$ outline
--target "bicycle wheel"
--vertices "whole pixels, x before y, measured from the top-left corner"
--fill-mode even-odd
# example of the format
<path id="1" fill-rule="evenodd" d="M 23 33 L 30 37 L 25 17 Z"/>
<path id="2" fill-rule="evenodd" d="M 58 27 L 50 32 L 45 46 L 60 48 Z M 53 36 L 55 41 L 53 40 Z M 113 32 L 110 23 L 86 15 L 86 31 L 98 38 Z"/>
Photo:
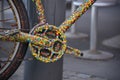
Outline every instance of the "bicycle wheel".
<path id="1" fill-rule="evenodd" d="M 24 58 L 27 48 L 28 43 L 27 45 L 27 43 L 11 42 L 4 41 L 0 41 L 0 80 L 7 80 L 16 70 L 19 66 L 22 61 L 18 60 L 18 59 L 22 59 L 21 60 Z M 14 28 L 24 30 L 29 29 L 29 24 L 27 14 L 24 6 L 22 0 L 0 0 L 0 10 L 1 8 L 0 13 L 0 28 L 12 28 L 10 29 Z M 25 31 L 23 32 L 27 32 L 29 31 Z"/>

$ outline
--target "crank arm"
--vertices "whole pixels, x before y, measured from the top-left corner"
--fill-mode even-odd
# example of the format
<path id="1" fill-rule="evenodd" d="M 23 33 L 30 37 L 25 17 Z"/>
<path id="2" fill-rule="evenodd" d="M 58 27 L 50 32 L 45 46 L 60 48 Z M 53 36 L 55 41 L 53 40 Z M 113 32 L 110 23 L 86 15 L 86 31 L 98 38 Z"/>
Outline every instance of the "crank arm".
<path id="1" fill-rule="evenodd" d="M 49 47 L 50 45 L 50 41 L 44 38 L 37 36 L 22 32 L 18 29 L 13 29 L 11 30 L 6 30 L 0 31 L 0 40 L 6 41 L 19 42 L 28 42 L 35 45 L 40 46 L 44 46 Z"/>
<path id="2" fill-rule="evenodd" d="M 84 55 L 80 50 L 67 46 L 66 49 L 65 53 L 68 54 L 72 54 L 76 56 L 76 57 L 80 57 Z"/>

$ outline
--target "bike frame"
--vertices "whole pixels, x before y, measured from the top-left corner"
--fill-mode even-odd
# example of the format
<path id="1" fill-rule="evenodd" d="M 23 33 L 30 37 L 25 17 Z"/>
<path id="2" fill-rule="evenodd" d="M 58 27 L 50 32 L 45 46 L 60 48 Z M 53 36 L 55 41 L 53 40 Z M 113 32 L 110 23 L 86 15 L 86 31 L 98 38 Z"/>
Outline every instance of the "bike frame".
<path id="1" fill-rule="evenodd" d="M 45 47 L 49 47 L 55 43 L 55 41 L 52 41 L 46 38 L 45 38 L 32 34 L 25 33 L 18 29 L 11 29 L 5 30 L 1 28 L 0 31 L 0 40 L 7 41 L 19 42 L 23 42 L 27 43 L 26 42 L 39 46 Z M 59 28 L 56 28 L 56 33 L 64 35 L 64 34 L 72 25 L 73 24 L 74 24 L 76 20 L 80 18 L 90 7 L 96 0 L 85 0 L 83 4 L 79 6 L 75 12 L 73 12 L 73 14 L 60 25 Z M 33 2 L 35 2 L 37 8 L 36 9 L 38 16 L 39 21 L 38 25 L 34 27 L 33 31 L 39 27 L 42 26 L 46 28 L 47 29 L 49 29 L 49 25 L 50 26 L 47 22 L 44 15 L 44 11 L 43 6 L 41 0 L 33 0 Z M 69 47 L 70 50 L 78 52 L 75 50 L 77 49 L 71 48 Z M 66 44 L 66 40 L 64 39 L 63 43 Z M 66 51 L 66 52 L 70 53 L 67 49 L 68 49 L 67 47 Z"/>

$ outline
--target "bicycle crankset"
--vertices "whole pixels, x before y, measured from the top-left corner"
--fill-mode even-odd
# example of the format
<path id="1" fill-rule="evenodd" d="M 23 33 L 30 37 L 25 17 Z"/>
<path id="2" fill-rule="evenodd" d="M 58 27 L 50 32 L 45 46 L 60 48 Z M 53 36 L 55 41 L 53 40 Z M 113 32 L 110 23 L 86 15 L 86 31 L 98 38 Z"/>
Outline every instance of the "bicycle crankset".
<path id="1" fill-rule="evenodd" d="M 39 20 L 39 24 L 44 24 L 41 26 L 38 25 L 37 28 L 34 29 L 33 34 L 40 37 L 45 39 L 48 40 L 49 44 L 49 46 L 46 44 L 48 46 L 42 46 L 38 45 L 38 46 L 34 44 L 30 43 L 30 46 L 33 56 L 37 59 L 47 63 L 49 62 L 53 62 L 59 59 L 63 56 L 64 53 L 72 54 L 72 53 L 76 56 L 81 57 L 79 56 L 83 56 L 83 53 L 79 52 L 81 51 L 77 49 L 75 49 L 71 47 L 66 46 L 66 38 L 65 33 L 78 18 L 87 11 L 87 9 L 96 1 L 92 0 L 84 0 L 84 3 L 78 7 L 78 9 L 67 19 L 58 27 L 60 28 L 55 27 L 57 26 L 52 25 L 48 25 L 48 23 L 46 21 L 44 14 L 44 10 L 42 4 L 40 0 L 33 0 L 35 3 L 37 7 L 38 18 Z M 46 43 L 44 41 L 43 43 L 40 44 Z"/>
<path id="2" fill-rule="evenodd" d="M 75 53 L 76 56 L 81 56 L 84 54 L 80 53 L 80 52 L 79 50 L 71 48 L 66 46 L 66 38 L 65 34 L 56 27 L 52 25 L 47 25 L 49 24 L 45 25 L 44 25 L 36 28 L 33 32 L 34 35 L 44 38 L 48 40 L 49 40 L 49 41 L 51 45 L 49 47 L 45 46 L 41 46 L 30 43 L 30 47 L 32 52 L 32 54 L 36 59 L 47 63 L 48 62 L 53 62 L 59 59 L 63 56 L 64 53 L 66 53 L 70 54 Z"/>

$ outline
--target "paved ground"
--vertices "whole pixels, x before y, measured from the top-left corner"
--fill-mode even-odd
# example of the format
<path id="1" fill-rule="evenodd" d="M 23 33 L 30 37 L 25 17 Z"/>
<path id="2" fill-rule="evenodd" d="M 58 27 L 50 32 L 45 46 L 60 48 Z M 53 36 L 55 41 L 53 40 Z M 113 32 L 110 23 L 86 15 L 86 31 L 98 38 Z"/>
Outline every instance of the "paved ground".
<path id="1" fill-rule="evenodd" d="M 111 38 L 103 41 L 103 43 L 104 45 L 116 48 L 120 48 L 120 35 L 118 35 L 116 36 Z"/>
<path id="2" fill-rule="evenodd" d="M 107 80 L 107 79 L 100 77 L 96 76 L 83 73 L 75 71 L 64 70 L 63 73 L 63 80 Z M 9 80 L 24 80 L 23 77 L 24 77 L 23 73 L 24 75 L 24 63 L 22 63 L 22 64 L 16 72 Z"/>
<path id="3" fill-rule="evenodd" d="M 64 64 L 63 68 L 64 68 L 63 76 L 63 80 L 120 80 L 120 51 L 119 46 L 115 47 L 113 46 L 111 47 L 110 45 L 118 45 L 119 42 L 115 36 L 116 36 L 120 35 L 120 14 L 120 5 L 118 5 L 116 6 L 103 8 L 99 8 L 99 20 L 97 32 L 98 32 L 98 36 L 97 49 L 99 50 L 103 50 L 111 53 L 114 54 L 114 58 L 108 60 L 102 61 L 84 60 L 78 59 L 80 58 L 75 58 L 74 56 L 66 55 L 64 57 Z M 84 14 L 82 18 L 76 23 L 76 32 L 80 32 L 78 31 L 85 33 L 89 35 L 90 31 L 90 10 L 85 14 Z M 88 38 L 82 39 L 79 38 L 75 39 L 68 39 L 68 45 L 69 45 L 76 48 L 83 50 L 83 51 L 89 49 L 89 40 L 90 42 L 89 36 Z M 23 64 L 22 64 L 15 74 L 8 80 L 23 80 L 23 74 L 24 68 Z M 102 44 L 104 40 L 108 42 L 111 40 L 112 38 L 112 42 L 106 44 L 111 44 L 106 46 L 106 45 Z M 67 15 L 70 14 L 69 11 Z"/>

